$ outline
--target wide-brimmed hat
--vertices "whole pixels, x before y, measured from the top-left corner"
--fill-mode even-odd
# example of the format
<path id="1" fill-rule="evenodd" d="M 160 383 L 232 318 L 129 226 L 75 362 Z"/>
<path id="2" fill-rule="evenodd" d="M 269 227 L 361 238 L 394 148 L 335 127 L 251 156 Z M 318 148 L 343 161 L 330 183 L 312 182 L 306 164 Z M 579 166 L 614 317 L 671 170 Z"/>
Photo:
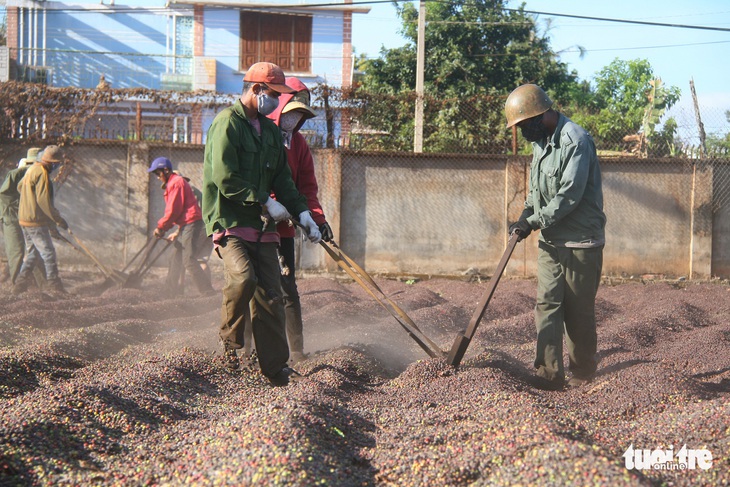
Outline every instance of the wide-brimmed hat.
<path id="1" fill-rule="evenodd" d="M 290 112 L 294 110 L 301 110 L 305 112 L 305 120 L 313 118 L 317 116 L 316 112 L 310 107 L 310 93 L 305 89 L 295 93 L 292 98 L 285 106 L 282 110 L 282 114 Z"/>
<path id="2" fill-rule="evenodd" d="M 267 62 L 260 62 L 252 65 L 247 71 L 243 79 L 244 82 L 250 82 L 265 83 L 271 89 L 280 93 L 292 93 L 295 91 L 286 85 L 285 76 L 283 71 L 278 65 Z"/>
<path id="3" fill-rule="evenodd" d="M 48 163 L 59 163 L 63 161 L 61 159 L 62 155 L 62 151 L 60 147 L 56 145 L 48 145 L 43 151 L 41 157 L 41 162 Z"/>
<path id="4" fill-rule="evenodd" d="M 41 148 L 35 147 L 28 149 L 25 159 L 26 162 L 37 162 L 38 158 L 38 154 L 41 152 Z"/>

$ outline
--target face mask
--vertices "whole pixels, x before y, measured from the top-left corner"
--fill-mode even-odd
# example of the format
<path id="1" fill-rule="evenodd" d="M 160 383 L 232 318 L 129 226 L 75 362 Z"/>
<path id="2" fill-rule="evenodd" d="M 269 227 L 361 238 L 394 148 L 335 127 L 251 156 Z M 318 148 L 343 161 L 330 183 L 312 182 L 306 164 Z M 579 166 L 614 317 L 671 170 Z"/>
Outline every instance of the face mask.
<path id="1" fill-rule="evenodd" d="M 532 142 L 536 142 L 546 137 L 548 134 L 542 123 L 543 116 L 541 115 L 528 120 L 530 121 L 520 127 L 522 135 L 527 141 Z"/>
<path id="2" fill-rule="evenodd" d="M 51 164 L 51 172 L 58 170 L 61 164 L 59 163 L 55 163 Z"/>
<path id="3" fill-rule="evenodd" d="M 296 111 L 293 111 L 282 114 L 280 118 L 280 129 L 286 132 L 292 133 L 297 127 L 303 117 L 304 116 Z"/>
<path id="4" fill-rule="evenodd" d="M 262 115 L 266 116 L 270 114 L 275 111 L 278 106 L 279 102 L 278 98 L 274 98 L 267 95 L 262 91 L 257 96 L 258 112 Z"/>

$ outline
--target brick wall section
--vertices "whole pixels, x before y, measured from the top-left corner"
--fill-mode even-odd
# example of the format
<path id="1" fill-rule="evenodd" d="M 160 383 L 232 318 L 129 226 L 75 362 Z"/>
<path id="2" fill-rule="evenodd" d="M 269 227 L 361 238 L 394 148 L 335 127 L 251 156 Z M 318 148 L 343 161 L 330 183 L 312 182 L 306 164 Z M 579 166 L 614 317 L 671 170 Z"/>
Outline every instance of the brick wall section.
<path id="1" fill-rule="evenodd" d="M 204 56 L 204 7 L 201 5 L 195 5 L 194 8 L 194 56 Z M 191 130 L 191 142 L 194 144 L 202 144 L 203 139 L 202 126 L 202 111 L 200 105 L 194 105 L 192 111 L 191 121 L 192 125 Z"/>
<path id="2" fill-rule="evenodd" d="M 204 9 L 202 5 L 195 5 L 194 8 L 194 56 L 204 56 Z"/>
<path id="3" fill-rule="evenodd" d="M 350 86 L 352 83 L 352 69 L 353 65 L 352 54 L 352 12 L 343 12 L 343 49 L 342 54 L 343 58 L 342 67 L 342 86 Z M 350 0 L 346 3 L 351 3 L 351 0 Z"/>
<path id="4" fill-rule="evenodd" d="M 192 108 L 192 114 L 191 121 L 192 125 L 191 130 L 191 144 L 203 144 L 202 117 L 202 110 L 200 105 L 194 105 Z"/>
<path id="5" fill-rule="evenodd" d="M 6 13 L 7 33 L 7 47 L 10 48 L 10 58 L 17 61 L 18 34 L 19 14 L 18 7 L 7 7 Z"/>
<path id="6" fill-rule="evenodd" d="M 9 66 L 7 71 L 9 79 L 16 79 L 17 75 L 18 49 L 19 7 L 6 7 L 6 35 L 7 39 L 6 44 L 8 48 L 8 60 Z"/>
<path id="7" fill-rule="evenodd" d="M 343 33 L 342 86 L 347 87 L 352 85 L 353 60 L 352 55 L 352 12 L 343 12 Z M 341 133 L 346 134 L 350 134 L 350 118 L 346 111 L 341 118 Z M 349 145 L 348 137 L 345 135 L 345 138 L 341 141 L 344 146 Z M 352 0 L 347 0 L 346 3 L 351 3 Z"/>

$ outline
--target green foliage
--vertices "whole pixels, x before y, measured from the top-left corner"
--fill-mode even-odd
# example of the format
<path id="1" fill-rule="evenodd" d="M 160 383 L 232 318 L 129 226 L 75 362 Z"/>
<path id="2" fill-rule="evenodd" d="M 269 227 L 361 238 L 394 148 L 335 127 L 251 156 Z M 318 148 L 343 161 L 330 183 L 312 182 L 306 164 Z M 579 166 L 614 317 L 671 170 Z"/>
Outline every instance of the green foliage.
<path id="1" fill-rule="evenodd" d="M 730 156 L 730 133 L 723 136 L 713 134 L 707 136 L 706 141 L 707 152 L 710 157 L 722 157 L 726 158 Z"/>
<path id="2" fill-rule="evenodd" d="M 718 134 L 708 134 L 706 138 L 706 143 L 707 153 L 712 157 L 730 157 L 730 133 L 722 135 Z M 725 116 L 727 121 L 730 122 L 730 111 L 726 111 Z"/>
<path id="3" fill-rule="evenodd" d="M 505 96 L 478 95 L 455 97 L 440 97 L 425 95 L 424 100 L 424 151 L 431 152 L 487 153 L 506 153 L 511 145 L 511 132 L 505 129 L 503 110 Z M 413 151 L 414 118 L 416 97 L 414 92 L 409 90 L 393 94 L 385 93 L 375 93 L 361 87 L 343 92 L 341 108 L 345 108 L 357 132 L 352 138 L 351 147 L 364 150 Z"/>
<path id="4" fill-rule="evenodd" d="M 586 95 L 587 104 L 576 108 L 572 116 L 573 120 L 585 127 L 595 138 L 599 149 L 620 150 L 625 148 L 624 137 L 635 135 L 644 130 L 650 130 L 645 136 L 651 138 L 653 129 L 659 122 L 662 115 L 679 100 L 681 90 L 677 87 L 667 87 L 660 83 L 653 87 L 655 76 L 649 62 L 641 59 L 626 61 L 617 58 L 596 75 L 593 96 Z"/>
<path id="5" fill-rule="evenodd" d="M 474 152 L 487 150 L 505 152 L 510 148 L 511 132 L 505 129 L 503 106 L 507 94 L 517 86 L 529 82 L 538 83 L 559 101 L 572 99 L 584 89 L 576 86 L 578 74 L 568 72 L 566 65 L 557 61 L 555 53 L 550 49 L 548 39 L 538 34 L 534 18 L 521 10 L 505 10 L 505 0 L 457 0 L 450 2 L 426 2 L 425 65 L 424 150 L 436 152 Z M 418 10 L 412 2 L 394 4 L 403 23 L 400 31 L 409 42 L 404 47 L 382 50 L 378 59 L 360 61 L 357 68 L 364 73 L 360 87 L 350 94 L 350 100 L 361 108 L 353 117 L 363 126 L 390 134 L 368 144 L 384 145 L 393 150 L 411 150 L 413 146 L 413 123 L 415 108 L 416 51 Z"/>
<path id="6" fill-rule="evenodd" d="M 4 8 L 0 8 L 0 46 L 4 46 L 7 45 L 7 16 Z"/>
<path id="7" fill-rule="evenodd" d="M 670 118 L 665 121 L 661 130 L 659 131 L 652 130 L 651 136 L 648 138 L 647 151 L 647 156 L 656 157 L 675 157 L 679 155 L 679 150 L 675 141 L 677 133 L 678 124 L 674 118 Z"/>
<path id="8" fill-rule="evenodd" d="M 654 156 L 663 156 L 670 155 L 675 152 L 674 139 L 677 127 L 676 119 L 671 118 L 665 123 L 663 128 L 660 132 L 656 132 L 655 128 L 660 122 L 667 109 L 667 91 L 660 79 L 649 80 L 651 87 L 647 96 L 649 102 L 646 106 L 642 123 L 642 155 L 646 157 L 650 154 Z"/>
<path id="9" fill-rule="evenodd" d="M 565 65 L 556 61 L 556 56 L 550 49 L 547 38 L 538 36 L 534 18 L 520 10 L 505 10 L 505 0 L 457 0 L 450 2 L 426 2 L 425 61 L 424 77 L 427 91 L 432 94 L 472 95 L 477 93 L 506 92 L 525 82 L 542 83 L 546 89 L 556 87 L 562 95 L 576 79 L 575 73 L 568 73 Z M 400 32 L 409 42 L 404 47 L 382 50 L 378 59 L 361 61 L 359 68 L 365 72 L 363 87 L 394 93 L 406 89 L 415 89 L 415 82 L 418 9 L 412 2 L 394 4 L 403 23 Z"/>
<path id="10" fill-rule="evenodd" d="M 659 122 L 661 118 L 666 111 L 666 104 L 665 91 L 661 79 L 649 80 L 651 87 L 647 97 L 649 102 L 645 108 L 644 115 L 642 122 L 642 131 L 645 137 L 650 138 L 654 133 L 654 128 Z"/>

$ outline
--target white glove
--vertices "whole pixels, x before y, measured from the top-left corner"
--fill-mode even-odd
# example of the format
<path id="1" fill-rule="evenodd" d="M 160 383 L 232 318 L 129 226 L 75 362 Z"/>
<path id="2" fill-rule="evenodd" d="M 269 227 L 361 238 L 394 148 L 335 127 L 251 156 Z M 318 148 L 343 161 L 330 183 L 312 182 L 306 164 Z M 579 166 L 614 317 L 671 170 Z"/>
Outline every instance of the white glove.
<path id="1" fill-rule="evenodd" d="M 299 216 L 299 222 L 307 229 L 308 235 L 309 240 L 313 243 L 318 243 L 323 239 L 317 225 L 312 218 L 309 211 L 303 211 Z"/>
<path id="2" fill-rule="evenodd" d="M 287 210 L 282 204 L 275 200 L 269 197 L 264 205 L 269 215 L 277 223 L 284 220 L 291 219 L 291 216 Z"/>

